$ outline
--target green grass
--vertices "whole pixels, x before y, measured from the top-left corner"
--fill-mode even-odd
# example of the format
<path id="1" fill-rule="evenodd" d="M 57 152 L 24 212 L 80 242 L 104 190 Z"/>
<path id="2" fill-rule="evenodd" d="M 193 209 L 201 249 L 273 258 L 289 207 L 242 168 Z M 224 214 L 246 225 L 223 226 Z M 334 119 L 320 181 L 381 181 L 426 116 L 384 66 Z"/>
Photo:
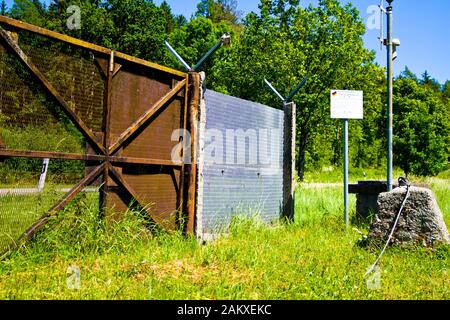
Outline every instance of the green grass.
<path id="1" fill-rule="evenodd" d="M 342 222 L 341 187 L 329 187 L 320 189 L 302 186 L 297 192 L 296 221 L 293 225 L 275 224 L 267 227 L 255 219 L 237 219 L 230 228 L 230 232 L 214 242 L 202 245 L 192 238 L 186 238 L 179 234 L 169 234 L 159 231 L 149 232 L 139 214 L 129 211 L 124 221 L 107 223 L 99 217 L 94 203 L 85 197 L 67 209 L 63 219 L 53 219 L 46 229 L 27 247 L 0 263 L 0 299 L 450 299 L 450 247 L 409 249 L 389 248 L 381 261 L 381 287 L 377 290 L 368 290 L 364 274 L 376 257 L 378 251 L 357 246 L 360 236 L 351 229 L 346 229 Z M 450 220 L 449 183 L 437 180 L 433 187 L 448 225 Z M 71 264 L 81 268 L 81 285 L 79 290 L 68 290 L 66 270 Z"/>
<path id="2" fill-rule="evenodd" d="M 26 195 L 12 195 L 0 196 L 0 253 L 8 245 L 19 238 L 19 236 L 39 218 L 43 215 L 58 201 L 63 197 L 64 193 L 56 191 L 65 186 L 50 184 L 46 184 L 45 190 L 41 193 Z M 98 194 L 85 194 L 83 196 L 93 203 L 98 203 Z"/>
<path id="3" fill-rule="evenodd" d="M 55 124 L 50 122 L 44 125 L 37 126 L 13 127 L 0 123 L 0 138 L 8 149 L 43 151 L 60 152 L 81 154 L 85 152 L 85 143 L 82 137 L 72 125 L 64 125 L 60 123 Z M 9 187 L 20 185 L 36 186 L 40 175 L 42 164 L 42 159 L 11 158 L 7 158 L 0 165 L 0 188 L 8 186 Z M 84 172 L 84 163 L 81 161 L 75 161 L 56 159 L 52 159 L 49 164 L 47 181 L 52 181 L 56 183 L 71 183 L 80 180 Z"/>
<path id="4" fill-rule="evenodd" d="M 321 170 L 312 171 L 305 173 L 304 182 L 307 183 L 343 183 L 343 169 L 335 167 L 326 167 Z M 386 181 L 386 170 L 383 168 L 357 168 L 349 167 L 349 183 L 357 183 L 358 181 L 375 180 Z M 450 170 L 442 171 L 436 178 L 430 178 L 414 176 L 409 176 L 408 179 L 413 183 L 430 183 L 437 179 L 450 181 Z M 406 177 L 405 173 L 400 168 L 394 168 L 393 174 L 394 182 L 400 177 Z"/>

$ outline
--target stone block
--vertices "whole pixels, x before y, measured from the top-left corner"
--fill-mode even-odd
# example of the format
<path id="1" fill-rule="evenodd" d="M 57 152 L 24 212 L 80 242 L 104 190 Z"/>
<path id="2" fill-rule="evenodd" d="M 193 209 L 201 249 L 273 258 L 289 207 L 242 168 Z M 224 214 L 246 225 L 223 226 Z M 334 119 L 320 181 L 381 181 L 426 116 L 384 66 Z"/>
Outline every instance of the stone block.
<path id="1" fill-rule="evenodd" d="M 435 197 L 432 191 L 426 188 L 411 186 L 410 193 L 391 241 L 391 244 L 406 245 L 417 245 L 432 246 L 436 244 L 449 244 L 450 240 L 449 233 Z M 378 198 L 377 205 L 377 210 L 368 236 L 369 242 L 382 242 L 386 241 L 391 231 L 400 208 L 406 194 L 406 187 L 395 188 L 392 192 L 381 193 Z"/>

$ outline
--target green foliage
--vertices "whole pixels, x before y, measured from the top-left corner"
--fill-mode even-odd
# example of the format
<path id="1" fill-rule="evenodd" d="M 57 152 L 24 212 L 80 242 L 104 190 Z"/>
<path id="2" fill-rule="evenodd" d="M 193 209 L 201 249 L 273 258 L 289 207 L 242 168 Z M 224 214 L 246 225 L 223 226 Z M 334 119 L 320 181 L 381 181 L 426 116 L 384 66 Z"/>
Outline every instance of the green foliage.
<path id="1" fill-rule="evenodd" d="M 282 105 L 265 86 L 263 79 L 267 76 L 285 97 L 300 81 L 305 75 L 309 75 L 309 81 L 303 90 L 296 96 L 297 112 L 298 151 L 299 175 L 302 180 L 306 162 L 318 164 L 322 158 L 328 163 L 332 160 L 329 154 L 330 149 L 340 150 L 339 141 L 333 148 L 333 143 L 340 139 L 335 127 L 340 124 L 329 119 L 329 89 L 334 88 L 348 88 L 366 90 L 369 118 L 354 131 L 361 133 L 354 138 L 367 141 L 357 152 L 357 163 L 361 165 L 376 162 L 379 157 L 373 123 L 378 123 L 381 109 L 380 86 L 383 74 L 381 69 L 373 63 L 374 54 L 363 47 L 362 37 L 365 31 L 364 25 L 356 10 L 351 5 L 343 6 L 337 1 L 320 1 L 318 7 L 301 8 L 296 1 L 287 1 L 283 0 L 271 1 L 261 1 L 259 14 L 251 13 L 244 19 L 244 29 L 237 42 L 227 54 L 215 64 L 209 77 L 209 85 L 214 89 L 240 97 L 274 106 Z M 371 153 L 360 151 L 370 143 L 374 146 Z"/>
<path id="2" fill-rule="evenodd" d="M 408 78 L 401 78 L 396 81 L 394 86 L 395 94 L 394 102 L 395 124 L 394 130 L 395 134 L 394 141 L 394 161 L 404 170 L 407 175 L 411 173 L 416 175 L 427 176 L 432 176 L 436 175 L 446 167 L 450 150 L 450 110 L 449 105 L 440 95 L 440 91 L 437 91 L 431 80 L 430 81 L 425 73 L 424 78 L 421 82 Z"/>
<path id="3" fill-rule="evenodd" d="M 297 160 L 299 176 L 302 180 L 306 171 L 315 171 L 331 165 L 340 166 L 342 162 L 342 123 L 329 117 L 329 90 L 346 88 L 364 91 L 365 119 L 350 123 L 350 160 L 354 167 L 367 169 L 384 166 L 386 155 L 386 123 L 384 70 L 374 62 L 375 53 L 363 47 L 364 23 L 354 6 L 335 0 L 320 0 L 316 6 L 300 7 L 300 0 L 260 0 L 259 11 L 250 13 L 241 21 L 235 0 L 199 0 L 196 15 L 187 21 L 185 17 L 174 15 L 166 0 L 158 6 L 151 1 L 141 0 L 108 0 L 104 1 L 76 0 L 69 2 L 80 6 L 82 14 L 82 30 L 68 30 L 66 26 L 68 1 L 53 1 L 47 9 L 39 0 L 16 0 L 11 12 L 13 17 L 152 61 L 181 69 L 179 62 L 164 48 L 163 41 L 168 40 L 171 44 L 190 65 L 194 65 L 216 42 L 223 33 L 232 33 L 232 48 L 218 50 L 201 68 L 207 73 L 207 87 L 217 91 L 281 108 L 281 103 L 265 86 L 263 80 L 265 76 L 286 96 L 306 74 L 310 79 L 294 100 L 297 105 Z M 424 175 L 434 175 L 445 169 L 444 158 L 448 158 L 447 124 L 450 95 L 450 82 L 440 85 L 426 70 L 420 79 L 407 68 L 399 78 L 400 82 L 409 79 L 417 84 L 408 86 L 415 93 L 401 93 L 396 102 L 396 109 L 409 111 L 396 113 L 394 125 L 396 135 L 395 160 L 406 172 Z M 409 168 L 406 159 L 418 161 L 424 164 L 415 164 L 416 168 Z M 431 156 L 423 161 L 425 153 Z M 406 106 L 411 102 L 416 108 Z M 421 112 L 426 112 L 425 117 L 420 117 Z M 405 87 L 401 82 L 396 88 Z"/>
<path id="4" fill-rule="evenodd" d="M 0 15 L 4 15 L 3 16 L 7 15 L 8 12 L 5 0 L 2 0 L 0 6 Z"/>
<path id="5" fill-rule="evenodd" d="M 204 17 L 210 20 L 214 23 L 219 23 L 225 21 L 232 24 L 236 24 L 240 17 L 241 13 L 237 9 L 237 0 L 200 0 L 197 6 L 197 11 L 196 15 Z"/>
<path id="6" fill-rule="evenodd" d="M 15 0 L 12 8 L 10 13 L 12 18 L 18 19 L 26 22 L 40 26 L 44 26 L 45 24 L 46 12 L 44 6 L 40 1 L 36 0 Z"/>
<path id="7" fill-rule="evenodd" d="M 234 36 L 234 30 L 227 24 L 222 22 L 218 24 L 214 24 L 211 20 L 203 17 L 197 17 L 192 19 L 185 25 L 175 30 L 169 36 L 168 41 L 190 66 L 194 66 L 201 58 L 219 39 L 224 33 L 228 33 Z M 225 53 L 222 51 L 218 51 L 203 64 L 201 69 L 207 73 L 215 63 L 221 59 Z M 167 64 L 177 68 L 180 66 L 179 62 L 167 51 L 166 58 Z"/>

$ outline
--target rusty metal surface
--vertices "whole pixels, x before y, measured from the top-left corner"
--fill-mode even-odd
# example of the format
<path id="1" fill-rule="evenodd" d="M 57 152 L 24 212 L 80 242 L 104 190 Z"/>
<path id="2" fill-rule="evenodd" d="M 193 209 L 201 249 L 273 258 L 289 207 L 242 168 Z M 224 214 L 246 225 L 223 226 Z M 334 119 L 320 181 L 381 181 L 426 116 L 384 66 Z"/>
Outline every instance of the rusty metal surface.
<path id="1" fill-rule="evenodd" d="M 180 207 L 178 189 L 181 170 L 174 170 L 171 155 L 173 149 L 179 141 L 170 141 L 173 131 L 182 127 L 182 107 L 184 103 L 184 92 L 181 97 L 175 93 L 183 89 L 185 85 L 185 80 L 178 82 L 173 88 L 173 78 L 125 63 L 113 80 L 113 89 L 111 101 L 111 119 L 121 119 L 121 121 L 111 121 L 111 141 L 115 141 L 109 150 L 112 154 L 127 158 L 159 159 L 162 166 L 127 165 L 122 167 L 122 174 L 123 178 L 135 192 L 137 197 L 141 199 L 140 203 L 144 206 L 155 221 L 166 228 L 174 230 L 176 213 Z M 128 199 L 121 190 L 112 190 L 111 199 L 107 200 L 108 206 L 115 206 L 114 210 L 126 208 Z M 168 96 L 174 96 L 168 100 L 164 98 Z M 167 169 L 166 164 L 172 164 Z M 116 186 L 111 182 L 111 187 Z M 121 146 L 123 146 L 120 150 L 116 150 Z M 158 108 L 157 112 L 152 111 Z M 170 94 L 174 89 L 174 93 Z"/>
<path id="2" fill-rule="evenodd" d="M 173 230 L 178 227 L 180 212 L 185 210 L 189 191 L 181 193 L 186 183 L 186 190 L 192 190 L 192 186 L 182 180 L 187 167 L 182 163 L 174 163 L 171 158 L 172 150 L 180 141 L 171 141 L 174 130 L 189 127 L 188 104 L 191 111 L 197 102 L 190 102 L 189 89 L 194 93 L 200 89 L 190 86 L 187 74 L 103 48 L 44 29 L 0 16 L 0 78 L 5 74 L 16 77 L 8 88 L 4 83 L 0 84 L 0 112 L 4 114 L 5 106 L 12 110 L 17 104 L 17 99 L 3 98 L 15 89 L 24 91 L 26 98 L 18 108 L 22 111 L 26 105 L 32 106 L 29 117 L 43 128 L 51 121 L 45 110 L 50 104 L 54 110 L 48 114 L 56 114 L 52 123 L 65 122 L 64 126 L 75 132 L 72 126 L 78 130 L 76 134 L 84 140 L 87 147 L 81 147 L 80 152 L 53 150 L 22 150 L 7 145 L 0 150 L 0 159 L 20 157 L 33 159 L 48 158 L 66 161 L 83 161 L 85 165 L 84 178 L 47 214 L 55 214 L 72 200 L 87 184 L 102 185 L 100 199 L 106 213 L 113 215 L 124 211 L 133 203 L 145 209 L 153 220 L 163 228 Z M 46 222 L 45 215 L 23 235 L 26 239 Z M 11 130 L 21 130 L 17 123 L 18 118 L 11 117 Z M 4 29 L 4 25 L 19 33 L 11 33 Z M 10 67 L 14 59 L 15 68 Z M 0 126 L 4 119 L 0 118 Z"/>

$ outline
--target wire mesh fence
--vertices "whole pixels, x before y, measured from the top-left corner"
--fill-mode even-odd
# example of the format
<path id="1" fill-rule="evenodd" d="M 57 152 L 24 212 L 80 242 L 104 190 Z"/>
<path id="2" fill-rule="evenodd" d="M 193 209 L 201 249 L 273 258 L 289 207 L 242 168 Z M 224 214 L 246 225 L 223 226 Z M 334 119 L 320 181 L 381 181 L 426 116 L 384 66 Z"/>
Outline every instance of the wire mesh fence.
<path id="1" fill-rule="evenodd" d="M 75 205 L 80 195 L 89 194 L 89 201 L 97 201 L 101 210 L 113 209 L 125 211 L 132 202 L 146 209 L 150 217 L 165 228 L 172 229 L 177 227 L 177 214 L 187 202 L 188 188 L 184 164 L 172 163 L 172 150 L 180 142 L 172 139 L 173 130 L 181 128 L 186 129 L 189 123 L 187 114 L 189 86 L 189 75 L 98 46 L 7 18 L 0 16 L 0 252 L 10 240 L 16 239 L 27 229 L 26 237 L 32 236 L 46 221 L 46 217 L 60 212 L 68 205 Z M 42 170 L 43 162 L 48 164 L 47 170 Z"/>
<path id="2" fill-rule="evenodd" d="M 0 43 L 0 138 L 3 148 L 9 149 L 84 154 L 87 149 L 86 139 L 37 80 L 1 41 Z M 18 239 L 21 234 L 47 212 L 80 180 L 85 176 L 85 162 L 78 160 L 49 159 L 46 175 L 42 176 L 43 159 L 32 158 L 7 157 L 0 164 L 0 251 Z M 24 31 L 20 31 L 13 35 L 19 46 L 32 63 L 36 66 L 63 97 L 70 107 L 86 124 L 94 132 L 102 132 L 104 78 L 101 73 L 101 67 L 91 52 Z M 85 188 L 90 194 L 90 201 L 98 201 L 98 183 L 97 187 Z"/>

